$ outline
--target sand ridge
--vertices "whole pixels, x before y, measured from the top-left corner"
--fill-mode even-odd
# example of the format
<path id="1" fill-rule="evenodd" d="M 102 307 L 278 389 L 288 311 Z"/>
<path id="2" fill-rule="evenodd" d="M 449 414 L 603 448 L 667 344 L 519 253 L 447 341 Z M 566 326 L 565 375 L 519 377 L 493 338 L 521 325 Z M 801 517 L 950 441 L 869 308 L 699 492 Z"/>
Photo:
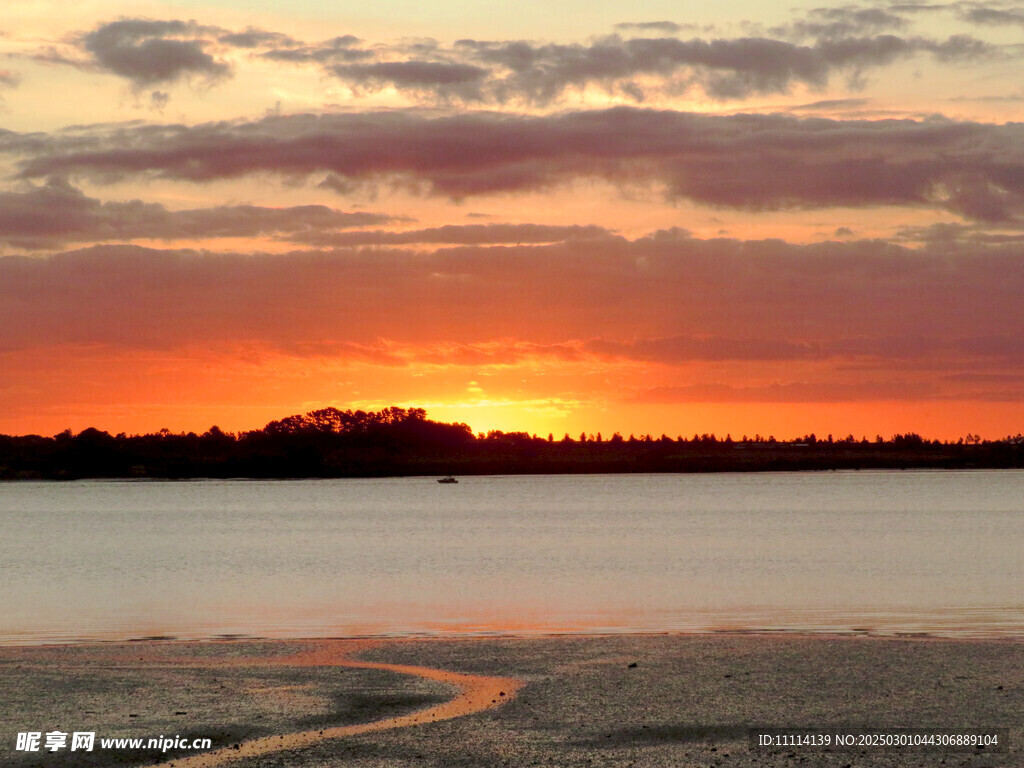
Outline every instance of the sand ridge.
<path id="1" fill-rule="evenodd" d="M 272 663 L 299 666 L 338 666 L 387 671 L 415 676 L 449 685 L 458 692 L 452 699 L 408 714 L 364 723 L 261 737 L 208 752 L 174 759 L 172 763 L 156 763 L 146 768 L 167 768 L 168 764 L 180 768 L 212 768 L 234 760 L 304 747 L 326 740 L 342 738 L 370 732 L 415 726 L 460 717 L 500 706 L 513 698 L 524 682 L 514 678 L 467 674 L 421 666 L 364 661 L 351 656 L 356 651 L 373 647 L 376 643 L 343 644 L 321 643 L 292 656 L 277 657 Z"/>

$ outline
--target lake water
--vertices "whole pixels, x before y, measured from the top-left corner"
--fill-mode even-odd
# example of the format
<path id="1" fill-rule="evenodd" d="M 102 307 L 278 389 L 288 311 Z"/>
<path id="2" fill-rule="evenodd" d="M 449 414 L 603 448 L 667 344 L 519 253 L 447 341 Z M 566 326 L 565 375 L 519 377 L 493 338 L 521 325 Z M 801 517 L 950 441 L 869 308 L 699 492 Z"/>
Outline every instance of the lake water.
<path id="1" fill-rule="evenodd" d="M 0 644 L 166 636 L 193 638 L 239 635 L 270 637 L 508 633 L 755 630 L 898 633 L 1024 637 L 1024 471 L 911 472 L 866 472 L 470 477 L 448 486 L 427 478 L 265 481 L 2 483 L 0 493 Z"/>

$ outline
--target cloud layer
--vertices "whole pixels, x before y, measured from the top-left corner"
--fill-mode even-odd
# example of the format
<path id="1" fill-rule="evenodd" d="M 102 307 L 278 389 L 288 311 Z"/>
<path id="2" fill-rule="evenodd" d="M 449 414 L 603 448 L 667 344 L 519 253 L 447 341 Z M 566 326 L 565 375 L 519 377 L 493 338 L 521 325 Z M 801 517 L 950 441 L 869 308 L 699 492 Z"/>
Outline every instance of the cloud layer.
<path id="1" fill-rule="evenodd" d="M 896 8 L 846 6 L 814 9 L 789 24 L 762 30 L 756 35 L 682 38 L 696 28 L 671 21 L 620 23 L 614 33 L 581 43 L 462 39 L 449 46 L 433 40 L 371 44 L 349 33 L 318 42 L 304 42 L 279 32 L 251 27 L 239 32 L 177 19 L 121 18 L 77 35 L 71 48 L 37 53 L 43 60 L 99 70 L 127 79 L 136 90 L 196 77 L 212 82 L 226 77 L 248 60 L 313 67 L 347 84 L 355 94 L 388 88 L 417 100 L 475 104 L 548 106 L 560 102 L 569 94 L 594 89 L 641 102 L 650 96 L 701 93 L 715 100 L 741 99 L 752 95 L 786 93 L 796 86 L 821 90 L 837 75 L 859 84 L 869 72 L 918 55 L 960 63 L 995 57 L 1001 49 L 963 33 L 943 39 L 907 33 L 911 18 Z M 958 5 L 961 20 L 980 25 L 1017 23 L 1020 11 Z"/>
<path id="2" fill-rule="evenodd" d="M 21 248 L 50 249 L 69 243 L 154 239 L 165 240 L 282 235 L 297 237 L 314 231 L 324 236 L 337 229 L 378 225 L 394 221 L 394 217 L 366 212 L 349 213 L 318 205 L 275 208 L 249 205 L 219 206 L 200 209 L 169 211 L 163 205 L 135 200 L 124 202 L 105 202 L 89 197 L 60 178 L 52 177 L 43 185 L 19 192 L 0 192 L 0 242 Z"/>
<path id="3" fill-rule="evenodd" d="M 263 171 L 298 178 L 327 174 L 324 186 L 345 192 L 355 184 L 395 184 L 457 199 L 486 194 L 548 190 L 584 177 L 663 189 L 666 198 L 745 210 L 760 210 L 893 205 L 943 209 L 978 221 L 1019 223 L 1024 212 L 1024 127 L 948 121 L 802 119 L 777 115 L 708 115 L 626 108 L 530 116 L 478 112 L 439 117 L 414 111 L 269 117 L 256 122 L 215 123 L 195 126 L 150 125 L 66 136 L 0 135 L 0 148 L 19 154 L 22 179 L 71 175 L 100 180 L 146 176 L 195 182 L 238 178 Z"/>
<path id="4" fill-rule="evenodd" d="M 198 75 L 214 81 L 229 74 L 229 66 L 206 52 L 209 43 L 205 38 L 217 29 L 204 27 L 192 21 L 158 21 L 138 19 L 122 19 L 99 27 L 80 37 L 80 45 L 98 68 L 127 79 L 136 87 L 141 88 L 175 81 L 184 76 Z"/>
<path id="5" fill-rule="evenodd" d="M 860 371 L 940 370 L 946 373 L 1024 373 L 1024 324 L 1018 302 L 1024 288 L 1021 244 L 915 250 L 869 241 L 798 246 L 775 241 L 699 240 L 672 231 L 633 241 L 612 237 L 533 246 L 462 246 L 429 252 L 349 249 L 270 254 L 215 254 L 102 245 L 45 258 L 0 257 L 0 347 L 6 351 L 71 344 L 160 349 L 199 344 L 256 343 L 294 354 L 349 355 L 355 350 L 382 352 L 381 338 L 394 345 L 480 352 L 484 345 L 534 345 L 533 353 L 678 366 L 696 363 L 821 364 L 856 381 Z"/>

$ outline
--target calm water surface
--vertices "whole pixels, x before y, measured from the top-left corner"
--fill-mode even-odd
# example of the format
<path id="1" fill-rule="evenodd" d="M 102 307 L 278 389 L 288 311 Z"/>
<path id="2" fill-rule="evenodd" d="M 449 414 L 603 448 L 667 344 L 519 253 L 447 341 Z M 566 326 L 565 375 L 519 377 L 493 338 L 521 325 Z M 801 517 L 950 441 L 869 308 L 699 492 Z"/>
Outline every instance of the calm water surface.
<path id="1" fill-rule="evenodd" d="M 401 634 L 750 630 L 921 632 L 952 635 L 1024 637 L 1024 471 L 468 477 L 456 485 L 438 485 L 433 478 L 275 481 L 0 483 L 0 644 L 161 636 L 192 638 L 235 634 L 277 637 Z"/>

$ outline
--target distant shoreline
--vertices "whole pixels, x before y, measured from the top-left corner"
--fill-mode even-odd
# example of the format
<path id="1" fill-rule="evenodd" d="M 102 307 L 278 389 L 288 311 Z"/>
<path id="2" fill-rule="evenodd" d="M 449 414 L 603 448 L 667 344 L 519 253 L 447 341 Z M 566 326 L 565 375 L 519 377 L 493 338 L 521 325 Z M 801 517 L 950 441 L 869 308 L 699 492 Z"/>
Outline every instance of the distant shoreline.
<path id="1" fill-rule="evenodd" d="M 990 442 L 972 434 L 954 443 L 929 440 L 913 432 L 874 440 L 810 435 L 783 442 L 773 436 L 735 439 L 707 434 L 685 437 L 588 434 L 540 437 L 523 432 L 474 434 L 467 424 L 431 421 L 423 409 L 390 407 L 377 412 L 349 411 L 327 408 L 270 422 L 261 430 L 227 434 L 215 426 L 202 434 L 169 432 L 142 435 L 112 434 L 91 428 L 74 435 L 69 429 L 53 437 L 0 435 L 0 480 L 25 479 L 146 478 L 322 478 L 453 475 L 602 474 L 803 471 L 878 469 L 969 469 L 1024 468 L 1024 435 Z"/>
<path id="2" fill-rule="evenodd" d="M 255 450 L 239 443 L 231 443 L 230 450 L 208 455 L 193 449 L 154 451 L 126 452 L 115 443 L 97 451 L 72 445 L 68 451 L 0 451 L 0 480 L 157 479 L 290 479 L 437 476 L 622 474 L 676 474 L 816 471 L 1024 469 L 1024 445 L 1004 442 L 970 445 L 926 443 L 910 447 L 883 443 L 821 443 L 813 445 L 762 442 L 706 444 L 674 441 L 561 443 L 529 438 L 516 442 L 477 441 L 455 450 L 423 451 L 399 450 L 382 456 L 358 447 L 317 450 L 287 442 Z"/>
<path id="3" fill-rule="evenodd" d="M 775 628 L 767 626 L 756 626 L 751 628 L 651 629 L 624 628 L 620 631 L 604 629 L 590 631 L 582 628 L 533 632 L 492 630 L 476 632 L 422 633 L 387 633 L 279 636 L 255 634 L 173 635 L 158 635 L 37 639 L 20 638 L 16 641 L 0 642 L 0 659 L 6 651 L 41 649 L 129 648 L 156 645 L 177 646 L 236 644 L 241 646 L 258 644 L 287 645 L 338 643 L 377 645 L 409 643 L 469 643 L 477 641 L 540 642 L 546 641 L 675 638 L 680 640 L 706 638 L 733 638 L 815 640 L 931 641 L 945 643 L 1006 643 L 1024 646 L 1024 634 L 962 630 L 860 629 Z"/>
<path id="4" fill-rule="evenodd" d="M 718 456 L 675 456 L 646 461 L 642 459 L 604 460 L 598 458 L 578 465 L 560 461 L 528 460 L 415 460 L 386 465 L 364 464 L 350 470 L 306 472 L 280 471 L 265 467 L 253 472 L 235 472 L 224 467 L 156 470 L 135 470 L 123 473 L 87 472 L 75 467 L 63 467 L 53 470 L 26 470 L 0 466 L 0 482 L 37 481 L 66 482 L 80 480 L 288 480 L 311 479 L 360 479 L 398 477 L 592 475 L 755 473 L 853 471 L 978 470 L 1024 470 L 1024 463 L 1019 455 L 1009 457 L 986 455 L 983 451 L 924 456 L 909 455 L 900 457 L 868 454 L 838 459 L 826 454 L 795 455 L 783 450 L 766 455 L 734 459 Z"/>

